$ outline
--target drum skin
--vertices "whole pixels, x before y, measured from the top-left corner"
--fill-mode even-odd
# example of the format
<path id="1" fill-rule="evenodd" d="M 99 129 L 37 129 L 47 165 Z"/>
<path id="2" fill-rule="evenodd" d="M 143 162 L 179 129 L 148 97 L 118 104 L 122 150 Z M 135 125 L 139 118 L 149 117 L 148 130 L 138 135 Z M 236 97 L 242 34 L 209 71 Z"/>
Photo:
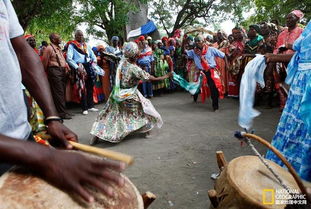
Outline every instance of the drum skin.
<path id="1" fill-rule="evenodd" d="M 275 189 L 273 190 L 283 189 L 271 172 L 267 169 L 257 156 L 243 156 L 234 159 L 226 166 L 215 183 L 215 189 L 217 193 L 217 198 L 219 202 L 217 209 L 283 209 L 287 205 L 277 205 L 275 204 L 271 205 L 263 204 L 263 190 L 266 189 Z M 300 192 L 299 188 L 291 174 L 274 162 L 267 160 L 268 163 L 290 189 L 294 189 Z M 270 197 L 267 201 L 271 201 Z"/>
<path id="2" fill-rule="evenodd" d="M 111 185 L 117 194 L 117 198 L 109 198 L 98 192 L 93 189 L 90 189 L 92 194 L 95 196 L 95 202 L 91 204 L 85 202 L 76 196 L 68 194 L 51 185 L 40 178 L 36 177 L 29 172 L 19 168 L 19 169 L 5 173 L 0 179 L 0 209 L 80 209 L 84 208 L 93 209 L 143 209 L 143 201 L 141 196 L 136 188 L 127 177 L 123 176 L 125 179 L 125 185 L 121 188 L 115 185 Z"/>

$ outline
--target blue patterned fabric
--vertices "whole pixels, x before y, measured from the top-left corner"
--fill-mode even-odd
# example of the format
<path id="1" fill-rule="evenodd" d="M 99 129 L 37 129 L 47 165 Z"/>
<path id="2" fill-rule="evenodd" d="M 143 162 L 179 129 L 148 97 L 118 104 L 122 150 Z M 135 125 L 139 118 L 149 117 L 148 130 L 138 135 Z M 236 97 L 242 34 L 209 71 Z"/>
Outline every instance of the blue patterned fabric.
<path id="1" fill-rule="evenodd" d="M 305 180 L 311 181 L 311 136 L 307 129 L 309 129 L 308 124 L 304 122 L 305 117 L 301 112 L 301 108 L 306 105 L 310 106 L 311 104 L 307 104 L 303 103 L 306 93 L 308 93 L 307 88 L 310 84 L 311 80 L 311 33 L 310 34 L 311 26 L 311 20 L 305 30 L 301 35 L 299 39 L 296 40 L 293 47 L 296 51 L 296 56 L 292 58 L 291 66 L 290 64 L 288 70 L 291 77 L 290 81 L 291 85 L 286 105 L 284 109 L 278 125 L 276 133 L 272 141 L 272 145 L 278 149 L 282 153 L 295 169 L 299 176 Z M 280 160 L 270 150 L 265 157 L 283 166 Z M 291 68 L 296 66 L 296 70 Z"/>

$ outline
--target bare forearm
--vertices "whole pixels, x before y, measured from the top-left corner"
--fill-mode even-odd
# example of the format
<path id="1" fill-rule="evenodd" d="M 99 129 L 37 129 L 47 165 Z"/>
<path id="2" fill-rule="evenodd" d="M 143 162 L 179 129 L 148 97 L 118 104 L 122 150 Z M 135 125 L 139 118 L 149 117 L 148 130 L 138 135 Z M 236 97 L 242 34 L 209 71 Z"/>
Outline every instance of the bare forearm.
<path id="1" fill-rule="evenodd" d="M 155 76 L 150 75 L 149 80 L 152 81 L 160 81 L 165 79 L 168 78 L 165 74 L 165 76 L 157 77 L 153 77 Z"/>
<path id="2" fill-rule="evenodd" d="M 51 149 L 42 145 L 39 145 L 39 144 L 17 139 L 12 138 L 2 135 L 0 135 L 0 162 L 3 163 L 7 163 L 21 165 L 29 167 L 36 170 L 40 169 L 41 167 L 48 158 L 48 157 L 51 153 Z"/>
<path id="3" fill-rule="evenodd" d="M 27 43 L 22 37 L 18 37 L 10 40 L 16 53 L 20 64 L 22 73 L 23 83 L 30 92 L 37 102 L 43 111 L 45 116 L 58 115 L 52 98 L 49 84 L 41 62 L 38 55 L 34 51 Z"/>
<path id="4" fill-rule="evenodd" d="M 271 54 L 269 58 L 271 59 L 268 61 L 273 62 L 285 62 L 285 63 L 290 61 L 293 55 L 294 54 L 273 54 L 272 56 Z"/>

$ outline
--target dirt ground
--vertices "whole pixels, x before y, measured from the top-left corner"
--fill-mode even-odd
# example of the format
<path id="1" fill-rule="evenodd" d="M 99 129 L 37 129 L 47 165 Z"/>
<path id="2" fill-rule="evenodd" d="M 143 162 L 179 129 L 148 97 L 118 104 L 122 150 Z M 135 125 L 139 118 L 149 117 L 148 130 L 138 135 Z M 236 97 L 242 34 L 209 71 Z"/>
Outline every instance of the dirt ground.
<path id="1" fill-rule="evenodd" d="M 213 181 L 210 177 L 212 173 L 219 172 L 215 158 L 215 153 L 218 149 L 224 151 L 227 161 L 242 155 L 252 154 L 249 147 L 245 146 L 241 147 L 239 142 L 233 136 L 234 132 L 242 129 L 237 125 L 238 105 L 238 100 L 227 98 L 220 101 L 220 111 L 215 114 L 212 110 L 210 100 L 204 104 L 200 103 L 193 103 L 192 99 L 188 93 L 182 92 L 174 92 L 176 93 L 165 94 L 151 99 L 152 103 L 162 116 L 164 123 L 163 128 L 152 131 L 150 138 L 146 138 L 142 135 L 137 134 L 128 137 L 119 144 L 101 143 L 97 144 L 96 146 L 126 153 L 135 157 L 135 163 L 127 169 L 125 173 L 137 187 L 141 193 L 148 191 L 153 192 L 157 197 L 156 201 L 150 206 L 150 209 L 203 209 L 208 208 L 210 204 L 207 195 L 207 191 L 213 187 Z M 264 109 L 259 107 L 258 110 L 262 113 L 254 122 L 255 134 L 271 141 L 280 115 L 277 108 L 269 109 Z M 82 143 L 88 143 L 90 128 L 98 113 L 91 113 L 86 116 L 82 115 L 79 108 L 74 108 L 69 111 L 75 114 L 74 119 L 65 121 L 65 124 L 77 133 Z M 266 149 L 260 145 L 255 143 L 256 146 L 263 155 Z M 104 104 L 100 104 L 95 106 L 100 109 Z"/>

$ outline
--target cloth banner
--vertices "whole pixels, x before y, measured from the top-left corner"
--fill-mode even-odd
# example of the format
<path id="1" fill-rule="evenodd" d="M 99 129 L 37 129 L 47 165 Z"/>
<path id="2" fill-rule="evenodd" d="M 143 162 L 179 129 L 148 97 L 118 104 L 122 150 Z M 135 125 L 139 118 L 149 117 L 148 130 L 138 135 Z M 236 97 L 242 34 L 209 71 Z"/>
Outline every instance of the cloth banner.
<path id="1" fill-rule="evenodd" d="M 262 55 L 256 54 L 256 57 L 247 64 L 241 80 L 240 89 L 240 103 L 238 121 L 239 125 L 243 128 L 249 130 L 252 126 L 254 118 L 260 115 L 260 112 L 253 108 L 256 88 L 256 83 L 259 83 L 262 88 L 265 86 L 264 77 L 264 72 L 266 68 L 265 57 Z"/>
<path id="2" fill-rule="evenodd" d="M 127 39 L 134 37 L 140 36 L 141 35 L 145 35 L 150 33 L 156 30 L 157 28 L 153 21 L 149 20 L 145 25 L 143 25 L 140 27 L 136 29 L 130 31 L 127 35 Z"/>
<path id="3" fill-rule="evenodd" d="M 172 78 L 174 82 L 186 90 L 192 95 L 196 94 L 200 92 L 201 84 L 202 86 L 203 76 L 200 74 L 199 78 L 197 82 L 188 82 L 183 78 L 179 75 L 174 72 L 173 73 L 173 78 Z"/>

